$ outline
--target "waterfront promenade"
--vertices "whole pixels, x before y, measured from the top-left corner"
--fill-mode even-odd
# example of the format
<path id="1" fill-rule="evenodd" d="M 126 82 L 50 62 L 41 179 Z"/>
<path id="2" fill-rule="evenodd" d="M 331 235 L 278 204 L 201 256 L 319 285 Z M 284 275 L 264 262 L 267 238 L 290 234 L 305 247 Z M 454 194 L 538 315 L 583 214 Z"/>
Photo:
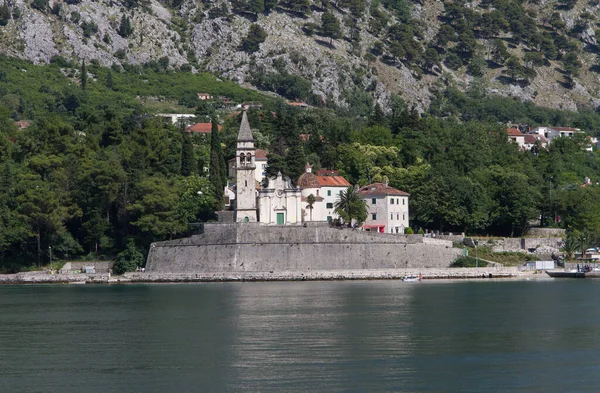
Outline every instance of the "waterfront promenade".
<path id="1" fill-rule="evenodd" d="M 138 272 L 126 273 L 121 276 L 110 276 L 106 274 L 49 274 L 45 272 L 30 272 L 7 275 L 0 275 L 0 284 L 12 284 L 91 283 L 115 283 L 145 283 L 210 282 L 263 281 L 312 281 L 335 280 L 397 280 L 403 277 L 412 275 L 416 277 L 422 276 L 423 280 L 472 279 L 521 279 L 540 277 L 544 276 L 531 271 L 521 271 L 515 267 L 486 267 L 484 268 L 434 268 L 412 269 L 378 269 L 342 270 L 286 271 L 250 272 L 198 273 L 172 273 Z"/>

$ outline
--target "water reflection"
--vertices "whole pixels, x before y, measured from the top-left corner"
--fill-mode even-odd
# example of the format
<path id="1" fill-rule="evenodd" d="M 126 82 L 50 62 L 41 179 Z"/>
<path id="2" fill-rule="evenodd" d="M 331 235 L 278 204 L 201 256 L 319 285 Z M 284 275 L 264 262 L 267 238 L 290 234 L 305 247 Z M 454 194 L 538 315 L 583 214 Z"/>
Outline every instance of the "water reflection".
<path id="1" fill-rule="evenodd" d="M 596 377 L 600 362 L 600 312 L 595 299 L 600 280 L 538 282 L 476 282 L 406 283 L 390 281 L 101 286 L 0 286 L 0 370 L 0 391 L 97 392 L 298 391 L 525 392 L 600 391 Z"/>

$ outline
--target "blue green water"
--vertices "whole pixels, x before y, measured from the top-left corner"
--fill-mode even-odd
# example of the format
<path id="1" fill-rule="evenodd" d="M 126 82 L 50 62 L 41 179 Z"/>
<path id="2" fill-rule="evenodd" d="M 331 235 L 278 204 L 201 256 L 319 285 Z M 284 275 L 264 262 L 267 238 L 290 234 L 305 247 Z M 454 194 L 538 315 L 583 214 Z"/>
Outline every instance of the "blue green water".
<path id="1" fill-rule="evenodd" d="M 153 285 L 126 285 L 0 286 L 0 392 L 284 392 L 288 391 L 311 392 L 596 392 L 600 391 L 600 309 L 598 302 L 600 280 L 567 280 L 406 283 L 391 281 Z"/>

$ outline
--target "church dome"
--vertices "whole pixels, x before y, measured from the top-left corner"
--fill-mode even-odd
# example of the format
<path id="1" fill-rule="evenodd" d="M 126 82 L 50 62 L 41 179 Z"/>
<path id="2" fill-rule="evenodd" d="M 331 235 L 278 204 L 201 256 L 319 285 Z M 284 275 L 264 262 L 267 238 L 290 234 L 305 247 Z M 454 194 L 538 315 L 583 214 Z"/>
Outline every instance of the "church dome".
<path id="1" fill-rule="evenodd" d="M 310 188 L 320 188 L 320 184 L 317 176 L 314 174 L 310 172 L 305 172 L 298 178 L 297 185 L 301 188 L 305 189 Z"/>

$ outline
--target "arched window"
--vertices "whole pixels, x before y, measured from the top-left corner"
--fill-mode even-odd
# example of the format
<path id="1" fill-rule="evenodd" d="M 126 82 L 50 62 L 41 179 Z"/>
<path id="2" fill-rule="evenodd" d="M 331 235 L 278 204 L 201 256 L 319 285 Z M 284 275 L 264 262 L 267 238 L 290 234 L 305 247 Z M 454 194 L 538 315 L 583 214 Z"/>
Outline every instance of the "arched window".
<path id="1" fill-rule="evenodd" d="M 247 153 L 246 158 L 247 163 L 250 164 L 252 163 L 252 157 L 251 153 Z"/>
<path id="2" fill-rule="evenodd" d="M 245 164 L 245 157 L 244 153 L 240 153 L 240 164 L 243 165 Z"/>

